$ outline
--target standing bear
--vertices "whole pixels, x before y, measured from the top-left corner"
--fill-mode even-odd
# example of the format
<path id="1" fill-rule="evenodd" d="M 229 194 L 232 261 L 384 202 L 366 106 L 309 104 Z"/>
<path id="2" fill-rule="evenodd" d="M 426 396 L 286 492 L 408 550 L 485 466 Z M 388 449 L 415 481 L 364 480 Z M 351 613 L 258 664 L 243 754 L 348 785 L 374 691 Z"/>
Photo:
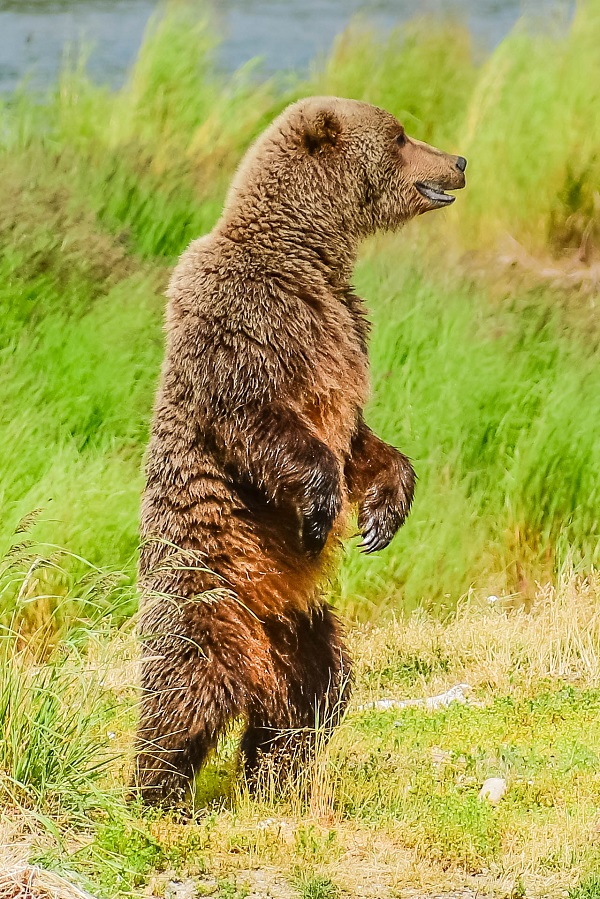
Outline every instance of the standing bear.
<path id="1" fill-rule="evenodd" d="M 363 421 L 362 410 L 368 396 L 367 323 L 363 301 L 352 291 L 351 278 L 360 240 L 377 231 L 396 229 L 412 217 L 454 201 L 445 191 L 464 187 L 466 160 L 411 139 L 391 113 L 361 102 L 331 97 L 313 97 L 291 104 L 249 149 L 231 185 L 222 216 L 211 233 L 191 243 L 174 270 L 168 293 L 166 358 L 155 405 L 141 516 L 142 545 L 140 562 L 142 665 L 142 700 L 137 742 L 136 782 L 146 801 L 177 802 L 229 723 L 240 717 L 246 723 L 241 748 L 247 775 L 252 779 L 263 759 L 278 768 L 290 754 L 304 757 L 318 722 L 327 729 L 339 719 L 349 696 L 350 664 L 339 624 L 319 590 L 332 565 L 352 507 L 356 505 L 364 552 L 385 548 L 406 518 L 413 498 L 415 475 L 407 457 L 375 436 Z"/>

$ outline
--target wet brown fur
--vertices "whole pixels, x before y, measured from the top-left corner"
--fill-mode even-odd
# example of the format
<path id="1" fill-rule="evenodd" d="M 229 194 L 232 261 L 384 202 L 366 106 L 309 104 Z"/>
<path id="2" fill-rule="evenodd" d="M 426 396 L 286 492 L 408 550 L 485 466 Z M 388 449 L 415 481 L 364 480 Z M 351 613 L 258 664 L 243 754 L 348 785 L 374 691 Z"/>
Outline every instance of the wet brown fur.
<path id="1" fill-rule="evenodd" d="M 339 623 L 320 596 L 319 587 L 334 558 L 351 504 L 356 503 L 367 550 L 384 547 L 408 514 L 414 490 L 414 472 L 406 457 L 380 440 L 363 424 L 362 409 L 368 395 L 367 325 L 363 303 L 352 291 L 350 281 L 359 241 L 377 229 L 393 229 L 433 206 L 414 187 L 415 180 L 432 179 L 454 188 L 465 183 L 454 158 L 406 137 L 394 116 L 366 104 L 335 98 L 308 98 L 289 107 L 249 150 L 231 187 L 221 219 L 209 235 L 193 242 L 177 264 L 169 289 L 166 357 L 155 407 L 142 510 L 141 591 L 142 697 L 137 749 L 136 781 L 148 801 L 175 801 L 230 721 L 241 716 L 248 725 L 241 745 L 250 778 L 264 755 L 275 757 L 291 730 L 310 736 L 317 718 L 328 727 L 340 717 L 349 694 L 350 666 Z"/>

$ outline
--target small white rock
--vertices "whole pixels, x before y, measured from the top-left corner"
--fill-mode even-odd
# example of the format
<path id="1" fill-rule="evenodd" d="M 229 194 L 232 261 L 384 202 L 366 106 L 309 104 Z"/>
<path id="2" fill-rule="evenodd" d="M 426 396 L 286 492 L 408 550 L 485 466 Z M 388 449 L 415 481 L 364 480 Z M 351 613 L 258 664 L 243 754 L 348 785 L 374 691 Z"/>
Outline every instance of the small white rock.
<path id="1" fill-rule="evenodd" d="M 165 886 L 165 895 L 166 899 L 195 899 L 198 895 L 198 890 L 195 881 L 191 878 L 187 878 L 182 880 L 170 879 Z M 215 882 L 215 889 L 217 885 Z"/>
<path id="2" fill-rule="evenodd" d="M 434 709 L 447 708 L 452 702 L 457 702 L 465 704 L 469 702 L 468 694 L 472 688 L 467 684 L 462 683 L 451 688 L 446 692 L 426 699 L 425 704 L 427 708 Z"/>
<path id="3" fill-rule="evenodd" d="M 485 780 L 479 793 L 479 799 L 488 801 L 494 805 L 498 804 L 505 794 L 507 790 L 507 784 L 504 778 L 497 777 L 493 777 Z"/>
<path id="4" fill-rule="evenodd" d="M 462 683 L 454 686 L 444 693 L 422 699 L 408 699 L 404 700 L 388 699 L 382 699 L 359 706 L 358 711 L 374 710 L 381 711 L 387 711 L 393 709 L 402 709 L 414 707 L 425 707 L 432 710 L 436 710 L 448 707 L 452 702 L 469 703 L 469 694 L 472 688 L 467 684 Z"/>

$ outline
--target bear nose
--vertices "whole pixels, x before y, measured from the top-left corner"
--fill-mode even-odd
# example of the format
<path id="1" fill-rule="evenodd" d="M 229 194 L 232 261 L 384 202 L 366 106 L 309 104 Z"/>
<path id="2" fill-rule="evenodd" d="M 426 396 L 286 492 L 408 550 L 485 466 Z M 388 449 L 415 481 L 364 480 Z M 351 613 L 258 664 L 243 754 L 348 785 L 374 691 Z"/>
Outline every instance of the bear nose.
<path id="1" fill-rule="evenodd" d="M 461 156 L 458 156 L 456 160 L 456 166 L 460 171 L 464 173 L 465 170 L 467 165 L 467 159 Z"/>

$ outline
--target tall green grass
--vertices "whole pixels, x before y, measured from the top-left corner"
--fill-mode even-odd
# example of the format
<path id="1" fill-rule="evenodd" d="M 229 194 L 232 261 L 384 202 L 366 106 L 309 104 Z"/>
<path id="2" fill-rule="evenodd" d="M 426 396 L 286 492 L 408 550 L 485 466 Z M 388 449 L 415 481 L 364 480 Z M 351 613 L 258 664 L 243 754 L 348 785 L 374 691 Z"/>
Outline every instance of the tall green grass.
<path id="1" fill-rule="evenodd" d="M 3 810 L 10 816 L 26 815 L 40 828 L 56 835 L 61 827 L 87 828 L 93 820 L 108 813 L 122 801 L 122 792 L 112 788 L 107 776 L 121 752 L 114 749 L 115 729 L 119 730 L 126 708 L 125 704 L 116 704 L 114 695 L 103 686 L 102 676 L 111 666 L 106 661 L 93 666 L 80 654 L 76 642 L 68 638 L 52 647 L 42 639 L 38 642 L 23 638 L 18 630 L 3 627 L 0 636 L 0 792 Z M 43 626 L 39 629 L 50 633 L 50 627 Z"/>
<path id="2" fill-rule="evenodd" d="M 566 564 L 589 568 L 599 561 L 600 456 L 596 432 L 600 419 L 600 378 L 595 347 L 576 335 L 564 336 L 564 320 L 537 291 L 493 306 L 481 294 L 481 285 L 429 274 L 382 254 L 360 265 L 356 281 L 362 294 L 377 297 L 377 316 L 372 340 L 373 398 L 366 416 L 379 434 L 409 451 L 419 475 L 415 504 L 408 521 L 391 550 L 366 558 L 350 552 L 340 583 L 345 604 L 362 603 L 376 612 L 383 603 L 395 606 L 400 595 L 410 603 L 432 601 L 452 605 L 459 595 L 483 587 L 491 594 L 534 593 L 536 580 L 547 581 Z"/>
<path id="3" fill-rule="evenodd" d="M 545 287 L 494 289 L 442 264 L 449 243 L 459 250 L 489 250 L 507 232 L 532 253 L 563 255 L 585 244 L 585 258 L 593 260 L 599 224 L 600 142 L 598 108 L 600 83 L 600 2 L 580 2 L 572 25 L 540 34 L 522 25 L 484 59 L 463 27 L 454 23 L 416 23 L 383 37 L 355 27 L 337 40 L 328 59 L 303 82 L 260 81 L 252 67 L 226 79 L 218 75 L 211 56 L 216 41 L 201 5 L 177 4 L 153 22 L 127 83 L 114 94 L 90 82 L 81 64 L 66 70 L 45 98 L 22 91 L 0 107 L 0 501 L 0 551 L 5 551 L 22 516 L 41 508 L 34 536 L 99 566 L 134 574 L 142 459 L 162 350 L 163 292 L 171 263 L 189 240 L 213 226 L 234 167 L 252 138 L 292 99 L 306 93 L 331 92 L 370 100 L 394 111 L 414 135 L 469 156 L 469 186 L 450 212 L 412 224 L 405 234 L 373 245 L 363 258 L 355 278 L 372 311 L 374 396 L 367 418 L 385 438 L 397 443 L 414 459 L 420 477 L 414 512 L 388 551 L 369 559 L 349 548 L 334 596 L 346 610 L 361 615 L 421 603 L 451 606 L 467 590 L 531 593 L 536 580 L 552 578 L 566 562 L 586 568 L 600 562 L 598 515 L 600 394 L 595 335 L 577 324 L 581 303 Z"/>
<path id="4" fill-rule="evenodd" d="M 600 119 L 593 113 L 600 101 L 600 3 L 596 0 L 579 1 L 571 26 L 560 15 L 548 26 L 548 33 L 533 37 L 526 27 L 517 27 L 482 67 L 469 104 L 464 133 L 465 154 L 474 158 L 473 177 L 465 211 L 467 240 L 492 239 L 507 231 L 538 251 L 547 245 L 557 253 L 580 246 L 583 240 L 600 241 L 600 203 L 598 189 L 600 182 Z"/>
<path id="5" fill-rule="evenodd" d="M 13 641 L 5 636 L 0 643 L 0 731 L 3 737 L 0 743 L 0 791 L 4 808 L 32 813 L 44 828 L 55 831 L 57 822 L 88 826 L 90 814 L 109 809 L 111 797 L 106 787 L 106 770 L 112 761 L 107 726 L 111 719 L 96 679 L 60 657 L 38 669 L 23 661 Z"/>

